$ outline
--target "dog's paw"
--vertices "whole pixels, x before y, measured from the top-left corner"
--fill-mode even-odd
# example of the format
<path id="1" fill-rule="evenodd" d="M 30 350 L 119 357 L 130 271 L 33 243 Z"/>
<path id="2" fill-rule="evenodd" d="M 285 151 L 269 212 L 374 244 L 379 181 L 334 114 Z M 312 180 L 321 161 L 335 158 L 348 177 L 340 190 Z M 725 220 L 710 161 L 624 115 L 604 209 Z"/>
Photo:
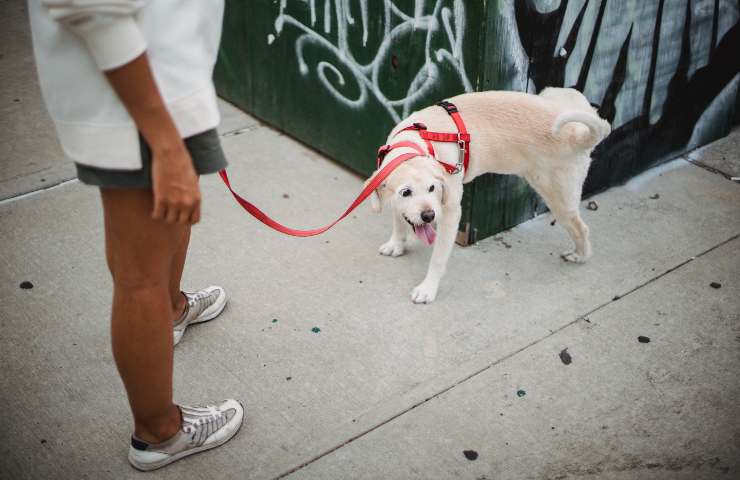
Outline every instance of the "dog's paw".
<path id="1" fill-rule="evenodd" d="M 403 242 L 393 241 L 389 241 L 379 247 L 379 252 L 381 255 L 388 256 L 397 257 L 403 255 L 404 251 L 404 246 Z"/>
<path id="2" fill-rule="evenodd" d="M 437 287 L 432 286 L 426 283 L 427 282 L 423 282 L 415 288 L 414 288 L 411 294 L 411 299 L 413 303 L 420 304 L 427 304 L 431 303 L 435 300 L 437 292 Z"/>
<path id="3" fill-rule="evenodd" d="M 573 251 L 568 251 L 561 254 L 561 257 L 564 261 L 579 264 L 584 264 L 588 258 Z"/>

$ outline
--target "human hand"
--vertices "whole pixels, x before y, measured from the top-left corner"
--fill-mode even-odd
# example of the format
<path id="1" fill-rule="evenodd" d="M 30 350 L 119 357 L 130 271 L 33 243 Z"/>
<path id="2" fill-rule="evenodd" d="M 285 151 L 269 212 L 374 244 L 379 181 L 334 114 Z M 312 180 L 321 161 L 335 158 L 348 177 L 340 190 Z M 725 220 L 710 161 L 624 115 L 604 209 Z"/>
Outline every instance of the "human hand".
<path id="1" fill-rule="evenodd" d="M 152 183 L 154 202 L 152 218 L 156 220 L 162 220 L 168 223 L 195 224 L 200 220 L 201 195 L 198 183 L 198 177 L 193 166 L 193 162 L 183 142 L 178 138 L 174 146 L 161 148 L 152 147 Z"/>

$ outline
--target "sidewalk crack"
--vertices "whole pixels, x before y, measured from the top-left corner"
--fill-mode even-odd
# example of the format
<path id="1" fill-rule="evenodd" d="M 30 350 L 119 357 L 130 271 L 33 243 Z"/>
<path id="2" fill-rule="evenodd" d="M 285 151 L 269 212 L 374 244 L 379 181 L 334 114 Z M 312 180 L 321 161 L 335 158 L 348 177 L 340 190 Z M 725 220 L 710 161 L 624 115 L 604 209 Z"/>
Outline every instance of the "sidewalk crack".
<path id="1" fill-rule="evenodd" d="M 22 200 L 29 197 L 62 187 L 68 184 L 73 183 L 79 180 L 75 177 L 64 179 L 60 180 L 58 183 L 50 184 L 42 188 L 22 193 L 2 199 L 0 199 L 0 206 L 10 203 Z"/>

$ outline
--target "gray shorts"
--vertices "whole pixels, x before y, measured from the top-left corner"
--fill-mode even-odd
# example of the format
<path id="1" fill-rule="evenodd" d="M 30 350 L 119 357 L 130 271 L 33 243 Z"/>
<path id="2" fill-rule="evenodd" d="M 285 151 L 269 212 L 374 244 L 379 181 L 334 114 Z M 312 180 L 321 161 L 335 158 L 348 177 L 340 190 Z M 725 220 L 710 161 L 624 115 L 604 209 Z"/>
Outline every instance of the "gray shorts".
<path id="1" fill-rule="evenodd" d="M 149 146 L 140 135 L 140 146 L 142 162 L 142 168 L 138 170 L 115 170 L 98 168 L 76 164 L 78 179 L 85 184 L 109 188 L 152 188 L 151 169 L 152 154 Z M 220 139 L 216 129 L 213 129 L 184 139 L 185 144 L 191 156 L 196 172 L 201 175 L 218 172 L 228 165 L 220 143 Z"/>

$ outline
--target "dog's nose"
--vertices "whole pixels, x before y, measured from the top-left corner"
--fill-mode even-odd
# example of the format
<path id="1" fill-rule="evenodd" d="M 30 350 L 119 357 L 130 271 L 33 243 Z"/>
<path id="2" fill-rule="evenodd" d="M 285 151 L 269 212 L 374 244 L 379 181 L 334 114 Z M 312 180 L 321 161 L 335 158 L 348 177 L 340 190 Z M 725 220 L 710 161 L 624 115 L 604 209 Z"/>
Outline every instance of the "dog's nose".
<path id="1" fill-rule="evenodd" d="M 435 216 L 435 212 L 432 210 L 426 210 L 421 213 L 421 219 L 426 223 L 430 223 L 434 220 Z"/>

